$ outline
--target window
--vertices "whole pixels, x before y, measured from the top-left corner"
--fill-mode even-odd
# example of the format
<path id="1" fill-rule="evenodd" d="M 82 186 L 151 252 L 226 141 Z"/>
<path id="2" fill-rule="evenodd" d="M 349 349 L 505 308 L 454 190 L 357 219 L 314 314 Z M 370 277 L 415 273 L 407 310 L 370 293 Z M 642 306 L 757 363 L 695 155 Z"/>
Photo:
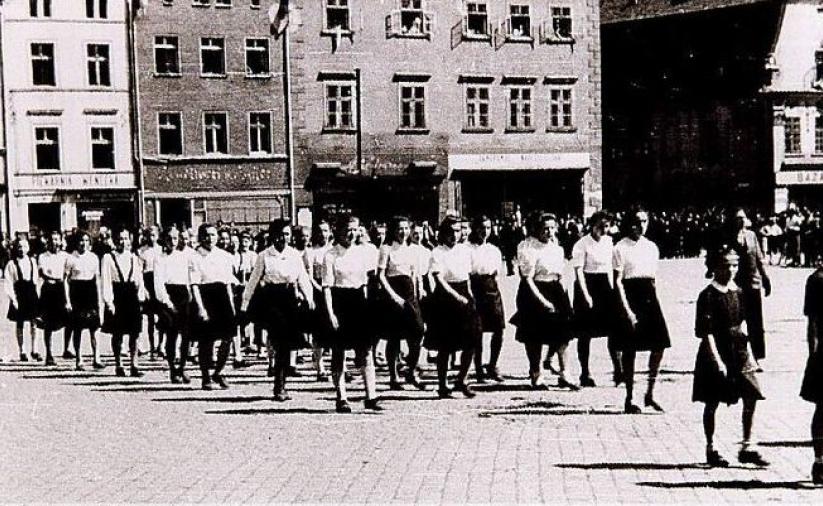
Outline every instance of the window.
<path id="1" fill-rule="evenodd" d="M 466 86 L 466 106 L 465 129 L 489 129 L 489 87 L 485 86 L 470 85 L 472 86 Z"/>
<path id="2" fill-rule="evenodd" d="M 180 113 L 159 113 L 158 118 L 158 152 L 162 155 L 182 155 L 182 122 Z"/>
<path id="3" fill-rule="evenodd" d="M 86 0 L 86 18 L 92 18 L 107 19 L 108 15 L 108 0 Z"/>
<path id="4" fill-rule="evenodd" d="M 508 128 L 511 130 L 530 130 L 532 127 L 532 106 L 531 101 L 532 95 L 532 91 L 531 87 L 511 87 L 509 90 L 509 117 Z"/>
<path id="5" fill-rule="evenodd" d="M 817 115 L 815 119 L 815 154 L 819 155 L 823 155 L 823 108 L 817 108 Z"/>
<path id="6" fill-rule="evenodd" d="M 572 105 L 572 88 L 550 88 L 549 93 L 549 127 L 552 129 L 559 129 L 570 128 L 573 126 Z"/>
<path id="7" fill-rule="evenodd" d="M 425 101 L 425 87 L 417 85 L 401 85 L 400 90 L 400 129 L 426 129 Z"/>
<path id="8" fill-rule="evenodd" d="M 32 70 L 33 85 L 50 86 L 56 86 L 54 58 L 54 44 L 48 43 L 31 43 Z"/>
<path id="9" fill-rule="evenodd" d="M 349 0 L 325 0 L 325 29 L 335 31 L 350 31 L 350 21 Z"/>
<path id="10" fill-rule="evenodd" d="M 532 36 L 531 26 L 530 7 L 529 5 L 519 4 L 510 5 L 509 27 L 508 36 L 514 39 L 530 39 Z"/>
<path id="11" fill-rule="evenodd" d="M 201 75 L 206 76 L 221 76 L 225 75 L 225 42 L 223 38 L 217 38 L 203 37 L 200 44 L 201 50 Z"/>
<path id="12" fill-rule="evenodd" d="M 87 44 L 87 51 L 88 84 L 92 86 L 111 86 L 110 75 L 109 46 L 104 44 Z"/>
<path id="13" fill-rule="evenodd" d="M 548 33 L 546 33 L 547 40 L 569 40 L 573 39 L 572 30 L 572 16 L 570 7 L 551 7 L 551 28 Z"/>
<path id="14" fill-rule="evenodd" d="M 816 82 L 819 83 L 823 82 L 823 51 L 819 51 L 815 53 L 816 78 Z"/>
<path id="15" fill-rule="evenodd" d="M 178 37 L 174 36 L 154 36 L 155 71 L 157 75 L 180 75 L 180 68 L 178 46 Z"/>
<path id="16" fill-rule="evenodd" d="M 232 3 L 232 0 L 215 0 L 215 6 L 218 7 L 222 7 L 226 8 L 231 7 Z"/>
<path id="17" fill-rule="evenodd" d="M 246 51 L 246 76 L 270 76 L 269 53 L 269 39 L 246 39 L 245 45 Z"/>
<path id="18" fill-rule="evenodd" d="M 485 37 L 490 36 L 489 21 L 486 2 L 482 1 L 466 1 L 466 22 L 465 35 L 478 37 L 479 36 Z"/>
<path id="19" fill-rule="evenodd" d="M 429 37 L 432 32 L 434 17 L 433 13 L 428 12 L 424 10 L 424 0 L 398 0 L 398 4 L 399 8 L 392 11 L 390 15 L 386 18 L 387 37 Z"/>
<path id="20" fill-rule="evenodd" d="M 91 145 L 92 169 L 115 169 L 114 148 L 114 129 L 109 127 L 93 127 L 91 130 Z"/>
<path id="21" fill-rule="evenodd" d="M 192 0 L 192 4 L 193 6 L 206 7 L 210 5 L 210 0 Z"/>
<path id="22" fill-rule="evenodd" d="M 354 129 L 354 88 L 352 84 L 348 83 L 330 83 L 325 85 L 326 117 L 324 127 L 328 129 Z"/>
<path id="23" fill-rule="evenodd" d="M 204 113 L 204 150 L 206 154 L 228 154 L 228 125 L 226 113 Z"/>
<path id="24" fill-rule="evenodd" d="M 29 0 L 29 4 L 30 14 L 31 17 L 51 17 L 51 0 Z"/>
<path id="25" fill-rule="evenodd" d="M 36 165 L 38 170 L 60 170 L 59 128 L 54 127 L 39 127 L 35 129 Z"/>
<path id="26" fill-rule="evenodd" d="M 251 154 L 259 153 L 272 154 L 271 114 L 267 112 L 249 113 L 249 150 Z"/>
<path id="27" fill-rule="evenodd" d="M 799 117 L 785 117 L 785 152 L 788 154 L 799 154 L 801 151 L 801 123 Z"/>
<path id="28" fill-rule="evenodd" d="M 260 0 L 251 0 L 250 7 L 254 9 L 259 9 L 261 4 L 260 5 Z"/>

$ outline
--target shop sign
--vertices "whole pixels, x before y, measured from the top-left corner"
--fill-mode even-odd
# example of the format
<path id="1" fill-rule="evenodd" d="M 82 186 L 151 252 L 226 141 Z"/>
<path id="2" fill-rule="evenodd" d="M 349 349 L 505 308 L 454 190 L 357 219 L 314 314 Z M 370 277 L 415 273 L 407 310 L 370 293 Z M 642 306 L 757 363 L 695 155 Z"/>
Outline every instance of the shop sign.
<path id="1" fill-rule="evenodd" d="M 173 191 L 231 191 L 257 189 L 264 189 L 276 187 L 283 177 L 284 173 L 283 168 L 253 165 L 237 166 L 184 166 L 145 166 L 145 185 L 147 189 L 158 192 Z"/>
<path id="2" fill-rule="evenodd" d="M 449 166 L 451 170 L 466 171 L 482 171 L 541 170 L 572 169 L 586 169 L 590 167 L 590 152 L 571 152 L 569 153 L 526 153 L 514 154 L 510 153 L 500 154 L 457 154 L 449 155 Z"/>
<path id="3" fill-rule="evenodd" d="M 17 189 L 77 190 L 124 189 L 135 188 L 134 174 L 130 172 L 122 172 L 120 173 L 69 173 L 34 175 L 19 175 L 15 177 Z"/>
<path id="4" fill-rule="evenodd" d="M 804 170 L 802 171 L 781 171 L 776 174 L 776 184 L 781 186 L 800 185 L 810 185 L 823 184 L 823 170 Z"/>

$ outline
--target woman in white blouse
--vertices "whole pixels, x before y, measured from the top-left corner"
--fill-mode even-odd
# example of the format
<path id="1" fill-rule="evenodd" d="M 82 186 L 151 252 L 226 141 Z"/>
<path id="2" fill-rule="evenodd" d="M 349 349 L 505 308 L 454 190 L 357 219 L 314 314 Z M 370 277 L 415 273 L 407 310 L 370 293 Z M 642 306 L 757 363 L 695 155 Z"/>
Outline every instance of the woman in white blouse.
<path id="1" fill-rule="evenodd" d="M 35 335 L 34 322 L 38 313 L 38 299 L 37 286 L 39 279 L 38 269 L 33 258 L 29 255 L 30 247 L 29 241 L 24 237 L 19 237 L 12 242 L 11 253 L 12 258 L 6 265 L 4 270 L 5 282 L 4 286 L 9 302 L 7 318 L 15 323 L 16 334 L 19 352 L 19 358 L 21 362 L 29 362 L 24 340 L 24 327 L 27 322 L 29 326 L 31 355 L 33 360 L 39 360 L 40 356 L 35 351 Z"/>
<path id="2" fill-rule="evenodd" d="M 52 352 L 52 332 L 66 327 L 69 317 L 68 286 L 66 282 L 66 267 L 69 255 L 63 250 L 63 234 L 58 231 L 53 231 L 48 237 L 47 250 L 38 257 L 38 267 L 41 284 L 40 288 L 39 313 L 36 323 L 43 330 L 46 353 L 45 365 L 56 365 Z M 68 350 L 68 343 L 70 339 L 70 333 L 65 330 L 64 339 L 64 358 L 75 358 Z"/>
<path id="3" fill-rule="evenodd" d="M 378 264 L 378 278 L 383 289 L 382 308 L 378 308 L 382 325 L 381 337 L 386 339 L 386 354 L 390 380 L 389 385 L 391 390 L 404 390 L 403 386 L 398 380 L 397 364 L 400 353 L 401 341 L 406 341 L 408 348 L 406 382 L 420 390 L 427 389 L 416 377 L 416 368 L 419 360 L 424 328 L 417 290 L 417 265 L 419 260 L 416 251 L 410 247 L 408 240 L 411 232 L 410 221 L 407 217 L 393 217 L 389 225 L 386 243 L 380 246 Z"/>
<path id="4" fill-rule="evenodd" d="M 475 299 L 482 330 L 474 355 L 474 360 L 478 382 L 484 382 L 486 377 L 498 382 L 502 381 L 497 365 L 502 349 L 505 318 L 501 294 L 497 281 L 503 262 L 502 253 L 498 247 L 488 242 L 492 232 L 492 222 L 487 216 L 479 216 L 472 221 L 469 241 L 471 252 L 471 286 Z M 482 365 L 483 349 L 482 333 L 491 333 L 489 363 L 484 369 Z"/>
<path id="5" fill-rule="evenodd" d="M 115 250 L 103 256 L 101 270 L 102 297 L 105 307 L 103 330 L 112 334 L 112 347 L 116 366 L 115 374 L 122 377 L 126 375 L 120 357 L 124 334 L 128 336 L 128 342 L 130 365 L 130 376 L 139 378 L 145 374 L 138 369 L 137 350 L 138 340 L 142 326 L 141 303 L 145 302 L 147 298 L 143 283 L 142 269 L 138 256 L 132 252 L 132 233 L 124 229 L 114 234 Z"/>
<path id="6" fill-rule="evenodd" d="M 325 304 L 330 332 L 323 332 L 324 345 L 332 348 L 332 378 L 337 391 L 336 412 L 341 413 L 351 413 L 351 408 L 348 403 L 345 380 L 345 356 L 347 350 L 355 350 L 355 366 L 361 368 L 365 385 L 365 408 L 374 411 L 382 410 L 376 395 L 376 381 L 373 354 L 374 334 L 370 320 L 367 289 L 368 271 L 372 269 L 369 252 L 354 243 L 359 233 L 359 219 L 348 215 L 340 215 L 335 225 L 335 244 L 327 253 L 324 259 L 322 281 Z"/>
<path id="7" fill-rule="evenodd" d="M 645 406 L 661 412 L 663 408 L 654 400 L 654 387 L 665 349 L 670 347 L 670 338 L 668 328 L 658 300 L 655 284 L 657 267 L 659 260 L 659 250 L 655 243 L 644 237 L 648 226 L 648 215 L 643 211 L 637 211 L 626 216 L 625 228 L 629 234 L 615 245 L 613 257 L 616 286 L 623 309 L 621 323 L 616 334 L 616 346 L 622 353 L 623 370 L 626 387 L 625 412 L 631 414 L 640 413 L 640 408 L 632 403 L 636 352 L 643 351 L 650 351 L 648 384 L 644 402 Z"/>
<path id="8" fill-rule="evenodd" d="M 100 260 L 91 250 L 91 238 L 87 232 L 81 231 L 76 236 L 76 250 L 69 258 L 67 264 L 67 280 L 69 289 L 70 323 L 69 331 L 73 333 L 73 341 L 76 360 L 76 370 L 84 370 L 81 352 L 81 339 L 83 330 L 87 329 L 89 333 L 93 357 L 92 368 L 99 370 L 106 367 L 100 362 L 96 336 L 96 332 L 101 323 L 100 273 Z"/>
<path id="9" fill-rule="evenodd" d="M 480 325 L 469 280 L 471 269 L 471 251 L 465 243 L 459 244 L 462 233 L 461 224 L 456 218 L 449 216 L 444 219 L 438 230 L 438 238 L 439 246 L 433 249 L 430 270 L 435 278 L 436 284 L 430 305 L 431 311 L 430 324 L 426 334 L 425 345 L 428 349 L 437 350 L 438 396 L 442 399 L 452 397 L 447 378 L 449 357 L 452 353 L 461 352 L 460 367 L 453 389 L 459 391 L 466 397 L 470 398 L 476 395 L 465 382 L 480 332 Z"/>
<path id="10" fill-rule="evenodd" d="M 322 277 L 323 262 L 325 255 L 332 247 L 332 234 L 329 222 L 322 219 L 313 225 L 311 240 L 311 245 L 304 250 L 303 260 L 313 288 L 315 308 L 310 326 L 312 337 L 313 359 L 315 365 L 317 381 L 328 382 L 330 377 L 323 362 L 323 354 L 324 350 L 321 344 L 321 334 L 326 325 L 324 325 L 327 315 L 323 302 Z"/>
<path id="11" fill-rule="evenodd" d="M 580 385 L 585 387 L 597 386 L 591 376 L 589 365 L 590 343 L 592 338 L 609 337 L 609 351 L 613 366 L 613 380 L 616 385 L 622 382 L 622 373 L 619 352 L 614 349 L 612 335 L 615 316 L 615 296 L 613 287 L 612 266 L 613 243 L 607 232 L 611 223 L 611 216 L 601 210 L 592 215 L 589 221 L 590 231 L 575 243 L 572 250 L 572 266 L 575 272 L 574 309 L 578 325 L 578 356 L 581 368 Z"/>
<path id="12" fill-rule="evenodd" d="M 267 333 L 275 352 L 273 393 L 275 401 L 284 402 L 291 398 L 285 388 L 287 372 L 290 362 L 290 352 L 305 345 L 299 313 L 297 289 L 307 302 L 309 310 L 313 310 L 313 294 L 308 274 L 304 267 L 301 256 L 287 249 L 287 231 L 291 231 L 289 222 L 281 219 L 273 221 L 269 226 L 268 235 L 270 246 L 259 254 L 243 294 L 242 299 L 241 312 L 247 311 L 252 298 L 256 297 L 257 310 L 254 316 L 256 325 L 260 325 Z"/>
<path id="13" fill-rule="evenodd" d="M 257 253 L 252 249 L 253 240 L 250 231 L 242 231 L 239 235 L 233 234 L 232 239 L 237 238 L 237 247 L 233 249 L 234 267 L 234 273 L 238 283 L 234 288 L 234 301 L 236 310 L 239 311 L 242 304 L 242 298 L 257 260 Z M 244 351 L 248 351 L 247 322 L 239 321 L 237 332 L 233 340 L 234 353 L 235 357 L 232 366 L 236 368 L 244 368 L 249 366 L 243 355 Z"/>

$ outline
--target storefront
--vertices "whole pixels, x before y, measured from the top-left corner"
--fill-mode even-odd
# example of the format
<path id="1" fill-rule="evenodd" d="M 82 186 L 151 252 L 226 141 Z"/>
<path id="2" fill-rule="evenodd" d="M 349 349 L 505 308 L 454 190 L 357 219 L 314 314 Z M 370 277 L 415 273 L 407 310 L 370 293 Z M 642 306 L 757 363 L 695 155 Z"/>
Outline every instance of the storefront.
<path id="1" fill-rule="evenodd" d="M 818 209 L 823 201 L 823 165 L 819 168 L 807 167 L 800 170 L 781 170 L 776 174 L 775 209 L 779 211 L 785 210 L 790 202 L 800 206 L 806 206 L 813 209 Z"/>

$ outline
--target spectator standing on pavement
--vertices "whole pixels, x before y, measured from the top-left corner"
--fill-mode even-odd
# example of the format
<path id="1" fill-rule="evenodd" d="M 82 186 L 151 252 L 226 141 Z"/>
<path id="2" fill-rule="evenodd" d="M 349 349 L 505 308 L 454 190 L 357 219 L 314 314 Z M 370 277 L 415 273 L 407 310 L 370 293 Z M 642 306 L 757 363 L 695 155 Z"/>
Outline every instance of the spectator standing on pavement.
<path id="1" fill-rule="evenodd" d="M 88 330 L 92 349 L 92 366 L 96 371 L 105 368 L 101 361 L 96 337 L 96 333 L 101 324 L 100 269 L 100 260 L 91 250 L 92 243 L 89 233 L 82 231 L 76 235 L 76 250 L 69 258 L 67 264 L 67 281 L 69 289 L 69 296 L 70 314 L 68 330 L 73 336 L 74 351 L 76 358 L 76 370 L 84 370 L 81 350 L 82 334 L 83 330 Z"/>
<path id="2" fill-rule="evenodd" d="M 39 360 L 40 356 L 36 352 L 36 346 L 34 322 L 38 314 L 38 300 L 37 285 L 39 281 L 39 274 L 34 260 L 29 254 L 29 241 L 24 237 L 19 237 L 11 244 L 11 261 L 7 263 L 4 269 L 5 283 L 4 287 L 9 300 L 9 305 L 7 316 L 9 320 L 14 321 L 20 362 L 28 362 L 29 358 L 26 349 L 24 335 L 25 326 L 28 322 L 30 338 L 30 352 L 33 360 Z"/>
<path id="3" fill-rule="evenodd" d="M 816 269 L 808 278 L 806 283 L 804 305 L 804 313 L 808 320 L 807 331 L 809 354 L 800 394 L 803 399 L 815 404 L 815 409 L 811 423 L 811 433 L 814 456 L 814 461 L 811 473 L 813 484 L 823 484 L 823 254 L 819 254 L 815 257 Z"/>
<path id="4" fill-rule="evenodd" d="M 54 331 L 64 329 L 68 323 L 68 288 L 66 282 L 66 278 L 68 255 L 62 248 L 63 234 L 58 231 L 52 231 L 48 238 L 47 249 L 38 258 L 39 277 L 41 281 L 39 305 L 39 315 L 36 321 L 38 326 L 43 329 L 46 354 L 45 365 L 56 365 L 52 352 L 52 335 Z M 68 342 L 71 336 L 69 330 L 64 330 L 64 349 L 63 358 L 69 359 L 75 358 L 68 348 Z"/>
<path id="5" fill-rule="evenodd" d="M 791 204 L 786 214 L 785 234 L 786 248 L 785 253 L 786 261 L 785 266 L 800 266 L 801 244 L 800 246 L 802 228 L 804 221 L 803 217 L 794 205 L 795 204 Z"/>
<path id="6" fill-rule="evenodd" d="M 714 448 L 715 416 L 720 403 L 735 404 L 742 399 L 743 403 L 742 420 L 743 438 L 738 456 L 740 463 L 750 463 L 763 467 L 769 465 L 758 452 L 752 448 L 751 438 L 753 422 L 757 401 L 764 399 L 755 373 L 756 367 L 748 345 L 748 339 L 742 328 L 744 321 L 744 296 L 734 280 L 738 267 L 739 257 L 733 245 L 722 245 L 716 250 L 709 250 L 706 259 L 707 266 L 714 280 L 699 295 L 696 306 L 695 334 L 701 341 L 695 364 L 692 401 L 704 403 L 703 423 L 707 446 L 706 453 L 707 463 L 712 467 L 729 467 L 729 462 Z"/>

